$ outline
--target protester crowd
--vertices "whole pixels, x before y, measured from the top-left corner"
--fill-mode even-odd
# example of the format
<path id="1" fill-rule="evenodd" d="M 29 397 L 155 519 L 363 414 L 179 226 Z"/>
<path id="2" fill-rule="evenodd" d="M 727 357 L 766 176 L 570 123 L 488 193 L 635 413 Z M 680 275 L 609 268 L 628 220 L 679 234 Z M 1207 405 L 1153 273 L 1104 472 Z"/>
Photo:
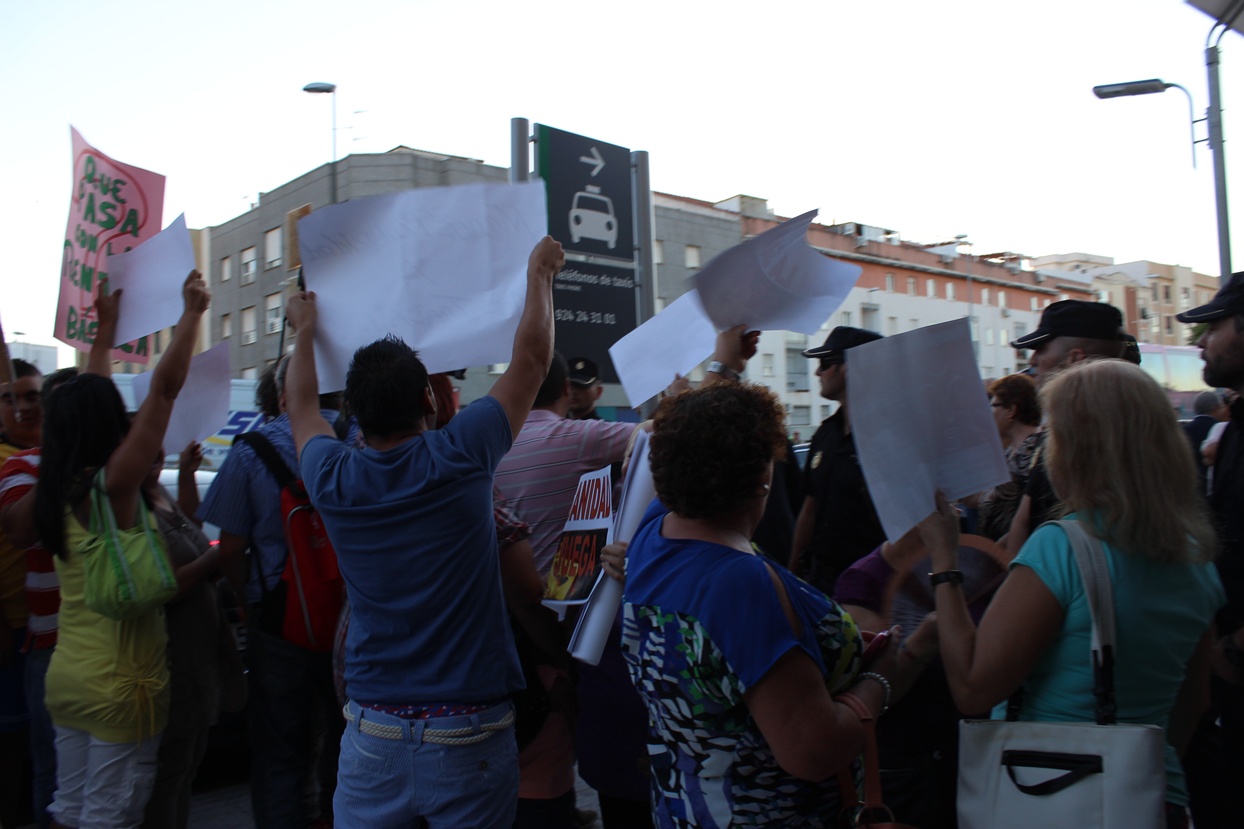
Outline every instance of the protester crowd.
<path id="1" fill-rule="evenodd" d="M 598 365 L 554 350 L 552 284 L 565 256 L 548 237 L 532 250 L 511 360 L 489 393 L 457 412 L 447 376 L 430 374 L 410 345 L 390 335 L 356 350 L 342 391 L 321 395 L 314 348 L 320 317 L 315 293 L 297 293 L 285 309 L 298 340 L 259 386 L 267 423 L 233 447 L 201 505 L 195 485 L 199 448 L 163 445 L 210 292 L 196 272 L 183 285 L 184 312 L 143 402 L 131 417 L 109 378 L 109 349 L 123 295 L 100 288 L 96 340 L 86 368 L 47 375 L 15 359 L 0 397 L 0 826 L 18 826 L 20 802 L 32 796 L 39 828 L 185 827 L 192 782 L 219 714 L 246 709 L 255 826 L 576 828 L 596 820 L 574 803 L 576 770 L 597 792 L 604 827 L 841 826 L 879 791 L 897 821 L 924 829 L 962 825 L 956 775 L 974 759 L 958 742 L 962 718 L 1085 723 L 1101 717 L 1101 675 L 1112 677 L 1110 721 L 1156 725 L 1164 735 L 1164 791 L 1153 826 L 1237 826 L 1244 810 L 1244 421 L 1244 273 L 1180 319 L 1201 324 L 1207 394 L 1182 429 L 1161 388 L 1137 366 L 1117 308 L 1073 299 L 1052 304 L 1016 347 L 1032 351 L 1031 369 L 983 387 L 1006 461 L 1010 480 L 952 504 L 939 492 L 923 493 L 935 510 L 904 537 L 887 539 L 855 448 L 849 352 L 883 337 L 844 326 L 804 354 L 816 363 L 821 395 L 839 405 L 813 436 L 804 470 L 795 465 L 779 399 L 743 378 L 758 335 L 742 326 L 722 332 L 702 383 L 672 385 L 647 423 L 600 420 Z M 623 582 L 623 600 L 598 665 L 572 660 L 566 651 L 575 611 L 562 621 L 540 602 L 580 476 L 609 465 L 619 484 L 639 430 L 646 431 L 656 496 L 632 539 L 602 552 L 605 576 Z M 104 608 L 92 563 L 120 539 L 141 553 L 133 569 L 168 569 L 160 593 L 141 607 Z M 1118 631 L 1108 674 L 1096 674 L 1086 652 L 1093 625 L 1075 549 L 1086 542 L 1102 557 Z M 217 594 L 227 586 L 240 600 L 246 624 L 245 673 Z M 167 449 L 181 452 L 177 493 L 157 483 Z M 200 531 L 204 521 L 221 529 L 215 546 Z"/>

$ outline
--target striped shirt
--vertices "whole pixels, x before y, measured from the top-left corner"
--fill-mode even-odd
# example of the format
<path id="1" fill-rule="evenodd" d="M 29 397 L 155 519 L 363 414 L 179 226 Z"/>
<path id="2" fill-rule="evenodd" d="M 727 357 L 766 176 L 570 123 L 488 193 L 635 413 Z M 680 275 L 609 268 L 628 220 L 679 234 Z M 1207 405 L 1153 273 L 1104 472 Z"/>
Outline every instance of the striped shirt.
<path id="1" fill-rule="evenodd" d="M 57 643 L 58 615 L 60 603 L 60 585 L 55 570 L 53 554 L 40 543 L 25 550 L 26 575 L 25 580 L 25 596 L 28 612 L 26 647 L 40 649 L 51 648 Z M 39 447 L 14 453 L 0 468 L 0 510 L 10 506 L 27 494 L 37 484 L 41 454 Z"/>
<path id="2" fill-rule="evenodd" d="M 496 470 L 495 483 L 508 505 L 530 525 L 535 564 L 542 577 L 547 576 L 581 475 L 622 460 L 630 438 L 636 427 L 634 423 L 592 420 L 580 421 L 565 419 L 546 409 L 532 410 L 509 451 Z"/>

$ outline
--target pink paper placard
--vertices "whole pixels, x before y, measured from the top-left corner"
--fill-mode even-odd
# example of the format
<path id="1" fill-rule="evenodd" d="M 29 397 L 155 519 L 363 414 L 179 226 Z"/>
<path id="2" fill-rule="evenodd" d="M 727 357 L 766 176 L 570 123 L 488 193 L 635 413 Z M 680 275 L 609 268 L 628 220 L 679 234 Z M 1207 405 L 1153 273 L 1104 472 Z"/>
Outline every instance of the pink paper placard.
<path id="1" fill-rule="evenodd" d="M 73 155 L 73 188 L 63 250 L 60 294 L 53 336 L 57 339 L 83 352 L 90 349 L 97 326 L 95 301 L 99 280 L 107 274 L 107 257 L 112 253 L 121 253 L 132 249 L 161 230 L 165 178 L 161 175 L 113 160 L 89 145 L 79 133 L 71 127 Z M 113 359 L 146 364 L 149 358 L 148 337 L 114 348 Z"/>

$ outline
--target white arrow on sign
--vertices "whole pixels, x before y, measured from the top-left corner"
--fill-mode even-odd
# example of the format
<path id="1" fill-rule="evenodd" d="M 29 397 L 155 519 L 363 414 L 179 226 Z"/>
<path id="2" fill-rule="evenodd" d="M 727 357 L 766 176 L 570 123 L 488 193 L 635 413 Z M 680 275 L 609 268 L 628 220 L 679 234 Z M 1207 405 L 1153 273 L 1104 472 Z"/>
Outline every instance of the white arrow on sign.
<path id="1" fill-rule="evenodd" d="M 590 165 L 595 165 L 590 174 L 593 178 L 603 169 L 605 163 L 597 148 L 594 145 L 591 149 L 591 155 L 580 156 L 579 161 Z"/>

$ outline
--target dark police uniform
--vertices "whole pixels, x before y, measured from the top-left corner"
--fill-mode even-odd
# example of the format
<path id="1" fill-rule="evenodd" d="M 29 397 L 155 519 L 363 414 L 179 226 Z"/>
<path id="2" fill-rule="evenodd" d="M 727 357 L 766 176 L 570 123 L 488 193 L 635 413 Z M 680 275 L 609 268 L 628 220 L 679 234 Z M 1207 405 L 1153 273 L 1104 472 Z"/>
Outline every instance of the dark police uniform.
<path id="1" fill-rule="evenodd" d="M 819 427 L 811 441 L 803 482 L 804 495 L 816 499 L 814 527 L 807 552 L 811 574 L 808 581 L 831 596 L 837 575 L 885 541 L 885 535 L 870 496 L 851 435 L 844 433 L 845 417 L 840 409 Z"/>

